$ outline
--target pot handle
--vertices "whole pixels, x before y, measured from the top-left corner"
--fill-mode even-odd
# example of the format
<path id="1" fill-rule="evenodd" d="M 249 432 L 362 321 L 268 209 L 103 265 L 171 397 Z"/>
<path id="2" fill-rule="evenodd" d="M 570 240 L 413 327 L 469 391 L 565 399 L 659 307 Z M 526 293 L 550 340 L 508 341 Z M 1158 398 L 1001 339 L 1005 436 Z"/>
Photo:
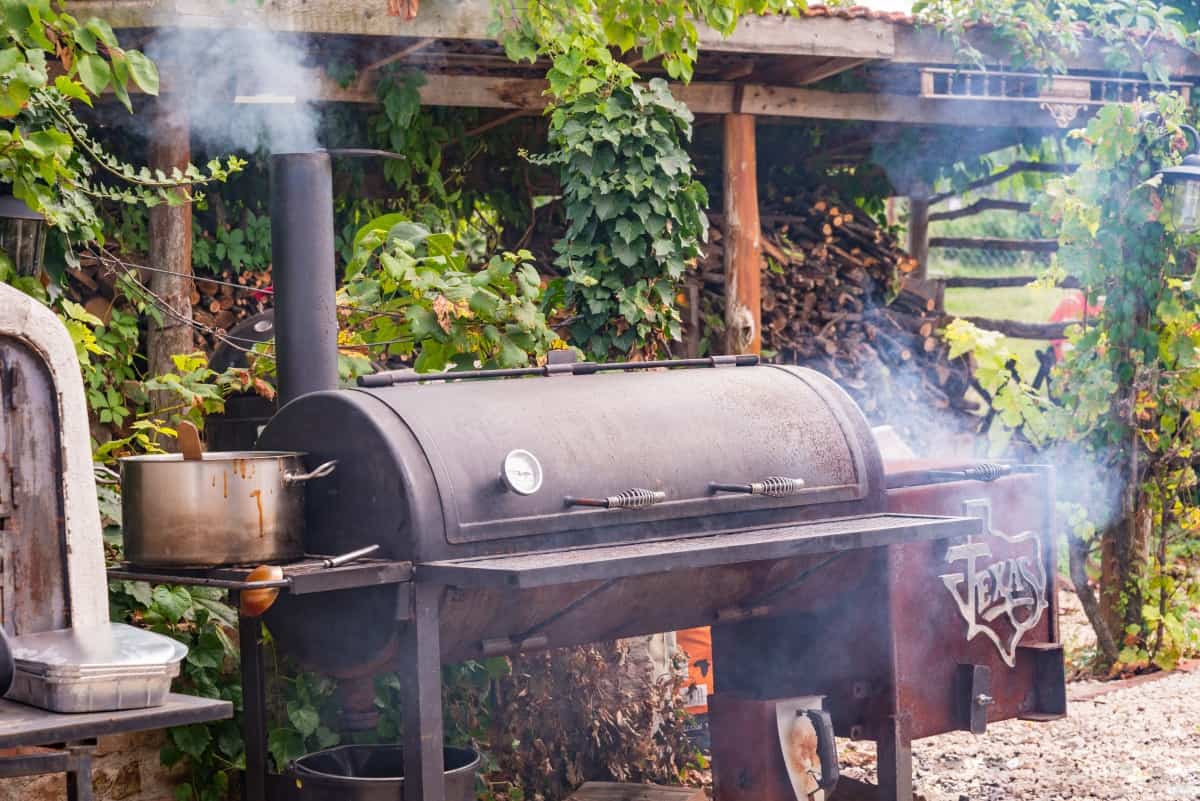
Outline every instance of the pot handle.
<path id="1" fill-rule="evenodd" d="M 285 473 L 283 477 L 283 483 L 286 485 L 301 483 L 314 479 L 326 477 L 334 472 L 337 464 L 337 460 L 330 460 L 320 465 L 311 471 L 304 473 Z"/>

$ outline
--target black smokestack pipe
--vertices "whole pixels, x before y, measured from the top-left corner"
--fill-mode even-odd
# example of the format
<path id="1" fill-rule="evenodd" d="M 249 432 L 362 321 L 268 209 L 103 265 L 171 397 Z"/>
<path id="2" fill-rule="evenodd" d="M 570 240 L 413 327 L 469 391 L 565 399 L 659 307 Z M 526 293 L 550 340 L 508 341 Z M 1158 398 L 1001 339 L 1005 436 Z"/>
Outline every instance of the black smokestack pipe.
<path id="1" fill-rule="evenodd" d="M 338 365 L 334 228 L 331 161 L 327 151 L 272 154 L 270 172 L 270 212 L 272 231 L 273 279 L 275 292 L 275 351 L 280 407 L 303 394 L 338 388 Z"/>

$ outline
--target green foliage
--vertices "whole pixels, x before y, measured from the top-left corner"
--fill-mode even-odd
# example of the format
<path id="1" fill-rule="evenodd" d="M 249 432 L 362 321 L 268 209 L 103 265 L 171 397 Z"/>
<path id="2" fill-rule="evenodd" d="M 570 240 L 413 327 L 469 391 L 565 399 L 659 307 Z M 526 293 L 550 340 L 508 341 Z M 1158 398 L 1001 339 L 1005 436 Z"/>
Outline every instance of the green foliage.
<path id="1" fill-rule="evenodd" d="M 564 273 L 565 304 L 576 313 L 570 336 L 593 358 L 656 356 L 680 335 L 680 319 L 674 303 L 678 285 L 690 261 L 700 256 L 700 244 L 707 236 L 706 192 L 693 177 L 691 161 L 682 143 L 690 139 L 692 116 L 685 106 L 674 99 L 664 81 L 656 80 L 647 85 L 632 84 L 582 94 L 551 112 L 550 152 L 533 160 L 559 169 L 563 191 L 563 201 L 570 226 L 556 248 L 559 256 L 555 263 Z"/>
<path id="2" fill-rule="evenodd" d="M 461 187 L 451 188 L 443 176 L 445 152 L 451 141 L 462 137 L 461 113 L 448 117 L 422 108 L 419 90 L 426 80 L 420 72 L 397 67 L 388 67 L 384 70 L 375 88 L 383 112 L 372 117 L 369 124 L 370 135 L 374 144 L 405 156 L 404 160 L 388 159 L 382 162 L 383 176 L 403 193 L 401 199 L 406 208 L 415 211 L 418 218 L 430 224 L 447 223 L 446 212 L 457 209 L 463 199 Z M 452 183 L 458 184 L 464 164 L 455 166 Z"/>
<path id="3" fill-rule="evenodd" d="M 995 398 L 1006 431 L 1019 428 L 1037 447 L 1055 446 L 1075 463 L 1090 463 L 1112 490 L 1065 482 L 1064 488 L 1088 511 L 1093 526 L 1120 564 L 1122 601 L 1124 628 L 1110 633 L 1126 647 L 1108 659 L 1169 667 L 1196 641 L 1194 629 L 1184 624 L 1190 605 L 1200 599 L 1186 556 L 1196 551 L 1200 525 L 1195 466 L 1200 436 L 1193 412 L 1200 404 L 1200 296 L 1192 253 L 1198 237 L 1174 230 L 1170 219 L 1171 201 L 1156 173 L 1162 164 L 1176 163 L 1189 145 L 1180 128 L 1188 111 L 1178 95 L 1161 94 L 1152 107 L 1107 105 L 1084 130 L 1072 132 L 1083 144 L 1084 158 L 1074 174 L 1049 183 L 1038 209 L 1061 245 L 1046 281 L 1075 276 L 1092 305 L 1103 299 L 1103 310 L 1090 325 L 1076 326 L 1069 336 L 1071 347 L 1054 374 L 1055 398 L 1036 393 L 1004 367 L 1009 356 L 1003 340 L 958 321 L 946 330 L 956 353 L 972 351 L 980 368 L 975 377 Z M 1139 554 L 1150 551 L 1149 564 Z"/>
<path id="4" fill-rule="evenodd" d="M 158 74 L 152 62 L 137 50 L 121 48 L 109 24 L 97 19 L 80 21 L 49 0 L 3 0 L 0 7 L 0 142 L 0 179 L 12 185 L 12 193 L 46 216 L 49 223 L 84 240 L 98 239 L 101 234 L 93 200 L 102 199 L 149 205 L 164 202 L 184 202 L 195 185 L 223 179 L 241 166 L 237 161 L 210 164 L 206 174 L 192 166 L 169 175 L 140 171 L 112 157 L 94 140 L 74 114 L 72 104 L 92 105 L 93 99 L 109 88 L 130 111 L 129 85 L 133 84 L 150 95 L 158 92 Z M 98 181 L 100 173 L 119 179 L 119 183 Z M 51 78 L 54 59 L 64 72 Z"/>
<path id="5" fill-rule="evenodd" d="M 397 213 L 376 218 L 361 228 L 354 240 L 355 251 L 338 298 L 351 311 L 347 327 L 353 334 L 349 345 L 365 345 L 372 355 L 412 360 L 416 371 L 432 371 L 525 366 L 556 345 L 557 337 L 548 326 L 541 306 L 541 280 L 527 251 L 497 255 L 475 270 L 450 233 L 435 233 Z"/>
<path id="6" fill-rule="evenodd" d="M 624 53 L 637 49 L 645 61 L 661 58 L 670 78 L 690 81 L 698 53 L 698 20 L 726 36 L 733 33 L 740 19 L 746 14 L 799 14 L 807 8 L 805 0 L 537 0 L 519 4 L 506 0 L 496 0 L 493 6 L 495 31 L 513 60 L 534 60 L 551 41 L 564 52 L 574 51 L 583 57 L 607 64 L 609 60 L 593 46 L 596 42 Z M 579 84 L 577 90 L 586 95 L 605 82 L 598 79 L 597 85 Z M 559 97 L 566 96 L 552 87 L 552 92 Z M 552 70 L 550 81 L 556 81 Z"/>
<path id="7" fill-rule="evenodd" d="M 963 61 L 981 66 L 998 60 L 981 52 L 971 43 L 970 29 L 986 25 L 991 39 L 1013 67 L 1065 73 L 1068 59 L 1081 53 L 1088 39 L 1100 41 L 1106 69 L 1117 72 L 1142 71 L 1150 81 L 1165 85 L 1170 79 L 1169 52 L 1161 45 L 1168 43 L 1195 50 L 1199 44 L 1194 34 L 1189 34 L 1178 8 L 1152 0 L 937 0 L 918 0 L 913 5 L 914 14 L 923 22 L 933 24 L 948 34 Z"/>

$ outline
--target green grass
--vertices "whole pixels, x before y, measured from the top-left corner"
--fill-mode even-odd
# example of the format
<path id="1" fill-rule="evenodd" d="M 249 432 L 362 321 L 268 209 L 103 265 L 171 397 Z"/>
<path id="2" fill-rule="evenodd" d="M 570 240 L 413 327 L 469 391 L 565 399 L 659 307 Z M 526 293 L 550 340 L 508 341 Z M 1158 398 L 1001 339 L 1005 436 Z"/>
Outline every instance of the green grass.
<path id="1" fill-rule="evenodd" d="M 958 316 L 972 316 L 996 319 L 1008 319 L 1026 322 L 1048 322 L 1053 311 L 1068 290 L 1057 289 L 1038 289 L 1025 287 L 985 288 L 952 288 L 946 290 L 945 299 L 946 312 Z M 1048 341 L 1009 338 L 1009 343 L 1018 356 L 1018 369 L 1023 378 L 1032 381 L 1038 369 L 1038 362 L 1034 352 L 1049 347 Z"/>

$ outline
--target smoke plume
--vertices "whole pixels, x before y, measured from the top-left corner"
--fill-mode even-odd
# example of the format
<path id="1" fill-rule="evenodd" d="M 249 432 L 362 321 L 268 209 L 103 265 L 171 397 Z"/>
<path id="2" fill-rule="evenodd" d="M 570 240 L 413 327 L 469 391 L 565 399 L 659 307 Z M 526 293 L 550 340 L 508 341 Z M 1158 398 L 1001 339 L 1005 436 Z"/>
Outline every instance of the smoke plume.
<path id="1" fill-rule="evenodd" d="M 195 30 L 161 29 L 145 50 L 164 71 L 164 88 L 186 112 L 193 136 L 213 150 L 255 151 L 261 147 L 273 153 L 313 150 L 319 146 L 317 136 L 318 116 L 310 100 L 312 87 L 304 49 L 285 33 L 266 30 Z"/>

